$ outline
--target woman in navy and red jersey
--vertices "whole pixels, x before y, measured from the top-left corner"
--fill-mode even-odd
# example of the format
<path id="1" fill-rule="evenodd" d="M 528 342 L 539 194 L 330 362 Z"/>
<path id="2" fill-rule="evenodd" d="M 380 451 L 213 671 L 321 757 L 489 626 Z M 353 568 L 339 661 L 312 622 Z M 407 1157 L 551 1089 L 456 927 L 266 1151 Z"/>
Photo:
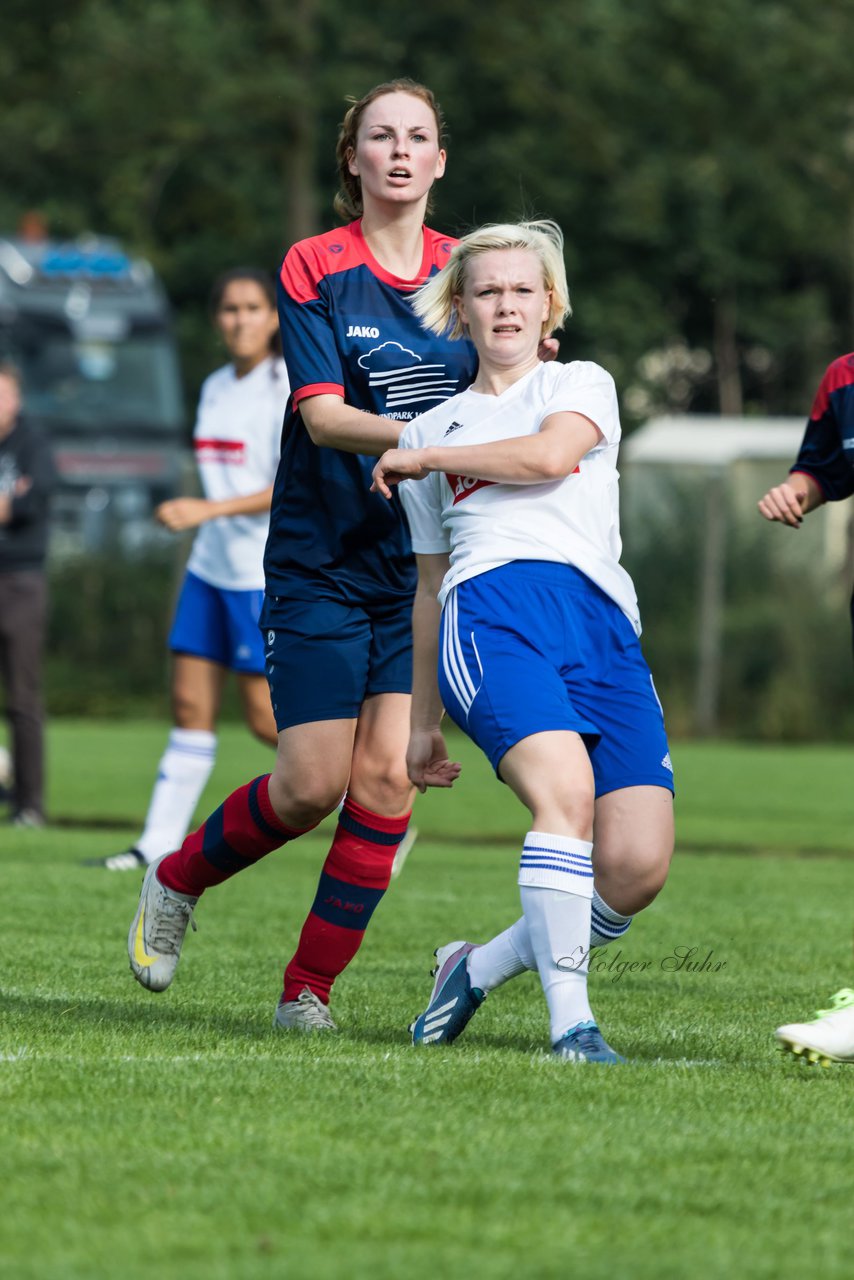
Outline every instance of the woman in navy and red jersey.
<path id="1" fill-rule="evenodd" d="M 275 770 L 238 790 L 175 852 L 148 871 L 129 939 L 130 964 L 137 979 L 151 990 L 164 990 L 173 977 L 190 914 L 201 893 L 316 825 L 346 796 L 312 908 L 286 972 L 275 1025 L 309 1030 L 334 1028 L 327 1006 L 333 981 L 355 955 L 373 912 L 388 885 L 394 856 L 409 823 L 412 794 L 405 767 L 411 681 L 411 606 L 416 578 L 407 529 L 397 495 L 391 504 L 370 491 L 373 459 L 395 444 L 403 424 L 469 385 L 477 368 L 473 347 L 422 330 L 409 304 L 413 291 L 444 265 L 455 241 L 423 226 L 432 186 L 445 170 L 442 114 L 430 90 L 406 79 L 377 86 L 347 111 L 336 150 L 342 187 L 335 208 L 350 220 L 345 227 L 298 243 L 286 255 L 279 282 L 280 323 L 291 388 L 265 561 L 266 595 L 261 624 L 278 735 Z"/>
<path id="2" fill-rule="evenodd" d="M 798 528 L 806 514 L 828 501 L 839 501 L 854 495 L 854 356 L 853 352 L 838 357 L 827 368 L 816 393 L 798 456 L 787 479 L 767 492 L 759 502 L 759 511 L 767 519 Z M 830 1008 L 820 1011 L 811 1022 L 781 1025 L 775 1036 L 783 1048 L 811 1061 L 854 1062 L 854 989 L 846 988 L 831 997 Z M 854 598 L 852 594 L 851 605 L 852 635 L 854 640 Z"/>
<path id="3" fill-rule="evenodd" d="M 771 489 L 759 502 L 759 510 L 766 519 L 783 523 L 795 528 L 800 527 L 804 515 L 826 502 L 842 500 L 854 495 L 854 352 L 837 357 L 827 368 L 817 390 L 798 456 L 786 481 Z M 851 597 L 852 636 L 854 640 L 854 595 Z"/>

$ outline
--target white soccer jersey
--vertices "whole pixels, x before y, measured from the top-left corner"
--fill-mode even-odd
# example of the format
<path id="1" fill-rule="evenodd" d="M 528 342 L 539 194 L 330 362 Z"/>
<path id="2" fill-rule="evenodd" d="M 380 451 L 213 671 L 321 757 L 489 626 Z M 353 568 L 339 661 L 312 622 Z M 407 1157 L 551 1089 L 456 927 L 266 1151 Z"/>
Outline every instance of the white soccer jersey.
<path id="1" fill-rule="evenodd" d="M 617 603 L 640 635 L 637 599 L 631 579 L 619 563 L 622 546 L 619 529 L 617 453 L 621 432 L 614 379 L 601 367 L 588 361 L 541 363 L 498 397 L 480 394 L 469 389 L 406 425 L 400 440 L 402 448 L 471 446 L 536 433 L 548 415 L 565 411 L 579 412 L 595 423 L 604 438 L 584 456 L 575 472 L 562 480 L 533 484 L 500 484 L 451 473 L 431 473 L 425 480 L 402 483 L 401 494 L 416 553 L 432 554 L 450 551 L 450 567 L 438 596 L 441 604 L 456 584 L 515 560 L 540 560 L 571 564 L 580 570 Z"/>
<path id="2" fill-rule="evenodd" d="M 279 460 L 282 424 L 289 388 L 284 361 L 270 356 L 243 378 L 237 378 L 233 365 L 227 365 L 210 375 L 202 386 L 193 437 L 194 450 L 204 496 L 215 501 L 257 493 L 274 483 Z M 215 587 L 237 590 L 256 590 L 264 588 L 263 556 L 269 525 L 269 513 L 221 517 L 199 527 L 186 569 Z"/>

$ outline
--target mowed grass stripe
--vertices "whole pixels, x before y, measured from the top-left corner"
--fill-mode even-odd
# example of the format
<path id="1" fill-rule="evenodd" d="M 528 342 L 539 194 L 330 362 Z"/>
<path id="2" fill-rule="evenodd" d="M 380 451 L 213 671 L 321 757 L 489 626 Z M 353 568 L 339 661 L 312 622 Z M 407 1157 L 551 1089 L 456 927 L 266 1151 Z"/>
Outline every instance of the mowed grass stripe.
<path id="1" fill-rule="evenodd" d="M 854 747 L 839 745 L 758 746 L 743 743 L 678 742 L 672 748 L 676 785 L 677 839 L 685 849 L 852 851 L 854 820 L 851 779 L 854 775 Z M 61 823 L 91 822 L 93 830 L 103 831 L 106 850 L 123 846 L 115 836 L 122 832 L 125 844 L 138 835 L 168 730 L 162 722 L 56 720 L 48 728 L 50 809 Z M 475 838 L 510 844 L 524 833 L 527 816 L 508 788 L 498 783 L 484 759 L 470 741 L 451 727 L 448 733 L 449 751 L 463 766 L 463 775 L 453 791 L 432 792 L 417 799 L 415 814 L 419 828 L 439 839 Z M 218 761 L 198 808 L 199 820 L 219 804 L 232 789 L 272 767 L 272 751 L 252 739 L 240 724 L 221 724 Z"/>
<path id="2" fill-rule="evenodd" d="M 850 1275 L 848 1217 L 851 1195 L 850 1067 L 810 1068 L 779 1055 L 772 1034 L 777 1023 L 801 1017 L 854 977 L 850 935 L 851 867 L 837 856 L 762 858 L 724 852 L 676 858 L 668 887 L 618 947 L 599 953 L 591 975 L 592 1001 L 613 1044 L 633 1060 L 626 1069 L 589 1070 L 551 1060 L 544 1000 L 533 974 L 492 993 L 458 1045 L 415 1051 L 405 1029 L 429 992 L 432 949 L 454 937 L 485 938 L 518 915 L 514 831 L 524 832 L 524 814 L 471 755 L 463 780 L 453 794 L 419 800 L 420 841 L 376 916 L 362 951 L 333 994 L 340 1035 L 324 1041 L 276 1035 L 270 1025 L 282 971 L 312 897 L 329 830 L 284 849 L 203 900 L 174 985 L 160 997 L 141 990 L 128 973 L 125 941 L 141 877 L 83 868 L 80 858 L 116 849 L 113 833 L 82 829 L 0 834 L 0 1107 L 4 1213 L 0 1218 L 0 1273 L 19 1280 L 302 1277 L 507 1277 L 765 1277 Z M 696 781 L 686 776 L 677 801 L 680 827 L 709 823 L 715 787 L 735 816 L 762 801 L 751 779 L 783 771 L 790 829 L 812 829 L 812 846 L 834 845 L 842 806 L 818 804 L 843 753 L 798 755 L 797 769 L 739 747 L 733 763 L 722 749 L 704 753 Z M 102 726 L 67 738 L 77 750 L 53 802 L 73 813 L 77 770 L 103 768 L 118 812 L 142 810 L 157 750 L 147 726 Z M 257 767 L 254 745 L 240 732 L 223 743 L 219 780 L 244 781 Z M 148 735 L 151 752 L 141 779 L 115 758 Z M 507 823 L 500 846 L 465 839 Z M 763 815 L 749 812 L 750 841 L 732 820 L 731 837 L 749 845 Z M 805 797 L 798 817 L 791 794 Z"/>

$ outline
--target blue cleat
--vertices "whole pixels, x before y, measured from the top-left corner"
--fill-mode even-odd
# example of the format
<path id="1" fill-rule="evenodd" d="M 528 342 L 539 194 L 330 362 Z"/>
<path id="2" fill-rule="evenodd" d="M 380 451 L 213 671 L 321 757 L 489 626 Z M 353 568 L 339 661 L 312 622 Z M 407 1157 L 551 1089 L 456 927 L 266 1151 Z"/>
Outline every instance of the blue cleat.
<path id="1" fill-rule="evenodd" d="M 435 953 L 437 967 L 432 971 L 435 981 L 427 1008 L 409 1027 L 414 1045 L 425 1044 L 451 1043 L 460 1035 L 486 997 L 483 991 L 470 985 L 466 962 L 469 954 L 477 945 L 461 941 L 455 941 L 437 949 Z"/>
<path id="2" fill-rule="evenodd" d="M 606 1042 L 596 1024 L 591 1022 L 585 1022 L 579 1024 L 564 1035 L 553 1047 L 553 1054 L 560 1059 L 576 1062 L 588 1062 L 609 1065 L 625 1063 L 626 1059 L 614 1051 Z"/>

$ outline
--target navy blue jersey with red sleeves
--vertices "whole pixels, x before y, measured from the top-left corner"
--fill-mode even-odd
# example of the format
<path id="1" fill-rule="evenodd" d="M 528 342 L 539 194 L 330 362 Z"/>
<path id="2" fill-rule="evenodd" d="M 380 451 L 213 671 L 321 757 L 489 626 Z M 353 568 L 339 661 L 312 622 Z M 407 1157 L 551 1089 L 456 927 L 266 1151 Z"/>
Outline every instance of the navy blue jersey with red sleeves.
<path id="1" fill-rule="evenodd" d="M 826 500 L 833 501 L 846 498 L 854 494 L 854 352 L 833 361 L 826 370 L 818 389 L 797 460 L 791 469 L 791 473 L 804 473 L 816 480 Z"/>
<path id="2" fill-rule="evenodd" d="M 444 266 L 455 241 L 425 227 L 423 258 L 418 278 L 408 282 L 390 274 L 372 256 L 358 222 L 295 244 L 287 253 L 280 272 L 278 294 L 282 340 L 291 389 L 283 432 L 282 455 L 275 484 L 265 562 L 267 594 L 299 600 L 333 599 L 358 604 L 379 600 L 412 600 L 416 578 L 407 525 L 397 493 L 390 503 L 370 490 L 374 458 L 313 444 L 298 412 L 301 401 L 317 394 L 339 395 L 351 406 L 405 423 L 470 385 L 477 368 L 477 356 L 468 340 L 452 341 L 424 330 L 411 309 L 412 290 Z"/>

